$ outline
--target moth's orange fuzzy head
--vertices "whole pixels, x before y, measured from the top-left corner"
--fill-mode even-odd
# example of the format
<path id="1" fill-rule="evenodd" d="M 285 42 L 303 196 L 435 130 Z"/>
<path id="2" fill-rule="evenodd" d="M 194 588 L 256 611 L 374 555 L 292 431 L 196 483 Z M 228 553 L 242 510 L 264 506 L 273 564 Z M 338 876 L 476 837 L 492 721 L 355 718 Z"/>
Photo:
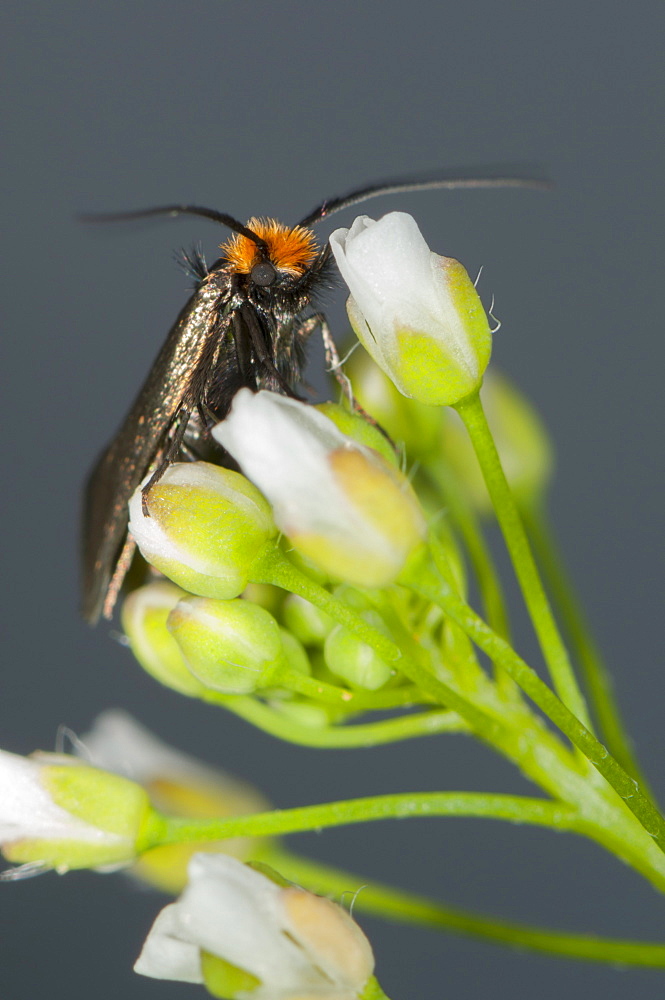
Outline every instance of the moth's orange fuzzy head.
<path id="1" fill-rule="evenodd" d="M 313 262 L 319 252 L 313 232 L 307 228 L 299 226 L 290 228 L 272 219 L 250 218 L 245 226 L 266 242 L 270 260 L 276 268 L 294 277 L 300 277 Z M 252 240 L 239 234 L 233 234 L 220 248 L 223 254 L 230 265 L 239 273 L 248 274 L 260 258 L 260 250 Z"/>

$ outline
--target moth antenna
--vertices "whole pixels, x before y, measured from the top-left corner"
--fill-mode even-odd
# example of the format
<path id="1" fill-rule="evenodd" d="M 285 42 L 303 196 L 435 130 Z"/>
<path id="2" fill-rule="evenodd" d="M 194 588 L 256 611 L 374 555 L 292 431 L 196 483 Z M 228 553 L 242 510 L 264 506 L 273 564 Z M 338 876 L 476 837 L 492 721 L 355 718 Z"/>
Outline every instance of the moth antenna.
<path id="1" fill-rule="evenodd" d="M 182 215 L 192 215 L 205 218 L 223 225 L 235 232 L 251 240 L 262 250 L 267 250 L 267 245 L 264 240 L 233 217 L 225 213 L 203 207 L 190 205 L 169 205 L 118 213 L 85 213 L 78 216 L 81 221 L 91 223 L 100 223 L 136 220 L 164 215 L 175 217 Z"/>
<path id="2" fill-rule="evenodd" d="M 442 177 L 426 179 L 412 179 L 388 181 L 355 190 L 346 195 L 325 201 L 303 219 L 298 225 L 309 226 L 337 212 L 370 199 L 384 195 L 404 192 L 439 189 L 492 188 L 523 188 L 541 190 L 551 190 L 553 183 L 545 179 L 510 176 L 484 177 L 469 177 Z"/>

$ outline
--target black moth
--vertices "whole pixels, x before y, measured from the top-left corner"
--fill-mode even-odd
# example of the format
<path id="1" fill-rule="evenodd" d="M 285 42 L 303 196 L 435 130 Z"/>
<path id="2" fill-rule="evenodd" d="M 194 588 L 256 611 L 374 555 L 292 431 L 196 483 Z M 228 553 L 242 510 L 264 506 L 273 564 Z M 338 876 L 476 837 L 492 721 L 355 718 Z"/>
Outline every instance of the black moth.
<path id="1" fill-rule="evenodd" d="M 295 396 L 303 368 L 305 343 L 315 328 L 320 328 L 331 364 L 337 359 L 324 315 L 313 310 L 316 293 L 326 284 L 333 266 L 329 244 L 318 250 L 310 227 L 333 213 L 379 195 L 432 188 L 542 186 L 540 182 L 517 178 L 443 178 L 392 182 L 369 186 L 323 203 L 292 229 L 270 220 L 251 219 L 246 226 L 226 214 L 191 205 L 167 206 L 118 215 L 89 217 L 97 221 L 144 218 L 155 215 L 198 215 L 222 224 L 236 234 L 222 247 L 223 255 L 209 269 L 198 255 L 188 261 L 197 286 L 175 323 L 122 426 L 92 470 L 85 489 L 83 521 L 83 616 L 94 625 L 101 615 L 110 618 L 135 549 L 127 532 L 129 499 L 147 475 L 153 473 L 143 490 L 144 510 L 148 513 L 148 493 L 172 461 L 198 457 L 211 447 L 207 428 L 226 415 L 238 388 L 269 389 Z"/>

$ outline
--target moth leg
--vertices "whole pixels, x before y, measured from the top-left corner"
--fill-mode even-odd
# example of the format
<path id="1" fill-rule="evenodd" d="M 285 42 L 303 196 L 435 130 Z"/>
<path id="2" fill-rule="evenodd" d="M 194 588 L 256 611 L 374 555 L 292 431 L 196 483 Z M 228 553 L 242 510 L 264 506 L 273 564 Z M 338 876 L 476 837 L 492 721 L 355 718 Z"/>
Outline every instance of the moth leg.
<path id="1" fill-rule="evenodd" d="M 177 424 L 175 432 L 161 458 L 160 462 L 141 492 L 142 502 L 142 512 L 144 516 L 149 517 L 148 496 L 151 490 L 163 476 L 167 469 L 177 458 L 182 446 L 191 411 L 183 408 L 179 412 L 174 422 Z"/>
<path id="2" fill-rule="evenodd" d="M 320 329 L 323 343 L 327 368 L 334 376 L 340 386 L 352 409 L 364 413 L 354 397 L 350 381 L 343 371 L 341 361 L 325 315 L 321 313 L 316 313 L 302 322 L 297 331 L 302 338 L 308 338 L 317 327 Z"/>
<path id="3" fill-rule="evenodd" d="M 129 569 L 136 548 L 136 544 L 133 538 L 129 534 L 126 539 L 117 562 L 102 605 L 102 616 L 109 621 L 112 617 L 114 608 L 125 577 Z"/>
<path id="4" fill-rule="evenodd" d="M 260 363 L 265 367 L 285 395 L 297 399 L 301 398 L 289 385 L 277 368 L 273 359 L 266 345 L 253 310 L 246 310 L 243 314 L 250 336 L 252 346 Z"/>
<path id="5" fill-rule="evenodd" d="M 352 410 L 362 416 L 380 431 L 394 449 L 395 446 L 390 437 L 377 421 L 365 410 L 354 396 L 349 378 L 345 375 L 342 369 L 342 363 L 325 316 L 321 313 L 316 313 L 301 323 L 296 333 L 306 339 L 318 327 L 320 327 L 328 370 L 333 373 L 349 403 Z"/>

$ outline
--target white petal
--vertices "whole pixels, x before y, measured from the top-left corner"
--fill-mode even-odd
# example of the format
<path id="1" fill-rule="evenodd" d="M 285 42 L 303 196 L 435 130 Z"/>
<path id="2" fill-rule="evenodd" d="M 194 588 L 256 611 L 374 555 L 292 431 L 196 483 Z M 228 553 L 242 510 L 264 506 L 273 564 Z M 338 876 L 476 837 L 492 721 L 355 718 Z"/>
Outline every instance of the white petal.
<path id="1" fill-rule="evenodd" d="M 198 946 L 182 939 L 179 935 L 178 903 L 165 907 L 157 917 L 149 933 L 139 957 L 134 966 L 134 971 L 142 975 L 155 978 L 197 983 L 203 983 L 201 969 L 200 952 Z"/>
<path id="2" fill-rule="evenodd" d="M 228 417 L 213 429 L 212 434 L 237 460 L 246 476 L 259 488 L 272 504 L 276 523 L 287 536 L 309 534 L 322 536 L 358 553 L 390 562 L 393 557 L 393 544 L 350 502 L 333 473 L 328 457 L 336 449 L 352 448 L 365 454 L 371 462 L 377 460 L 373 454 L 341 433 L 329 419 L 313 407 L 269 391 L 255 393 L 242 388 L 237 394 Z"/>
<path id="3" fill-rule="evenodd" d="M 279 900 L 280 888 L 264 875 L 225 855 L 198 854 L 194 856 L 189 867 L 190 881 L 178 904 L 180 933 L 206 950 L 221 957 L 256 976 L 271 987 L 280 988 L 301 982 L 309 970 L 309 963 L 301 951 L 282 931 Z"/>
<path id="4" fill-rule="evenodd" d="M 0 843 L 8 843 L 23 839 L 68 839 L 103 843 L 119 839 L 74 816 L 56 804 L 41 782 L 41 774 L 44 765 L 36 761 L 0 750 Z"/>
<path id="5" fill-rule="evenodd" d="M 353 226 L 343 241 L 343 253 L 340 253 L 340 241 L 329 241 L 341 272 L 358 307 L 376 336 L 388 335 L 397 317 L 404 326 L 416 328 L 431 325 L 435 320 L 439 303 L 433 283 L 430 261 L 431 253 L 414 219 L 406 213 L 393 212 L 376 222 L 365 218 L 355 234 Z"/>
<path id="6" fill-rule="evenodd" d="M 329 452 L 348 444 L 348 440 L 329 419 L 314 408 L 275 393 L 264 391 L 255 394 L 246 388 L 237 393 L 228 417 L 213 429 L 213 435 L 236 459 L 247 476 L 270 499 L 279 526 L 287 532 L 292 521 L 301 530 L 308 530 L 311 521 L 317 520 L 330 505 L 338 490 L 327 460 Z"/>
<path id="7" fill-rule="evenodd" d="M 214 784 L 221 784 L 226 776 L 221 772 L 184 753 L 179 752 L 160 740 L 123 710 L 111 709 L 102 713 L 96 718 L 90 731 L 81 737 L 82 747 L 88 758 L 97 766 L 124 776 L 141 784 L 147 784 L 152 780 L 166 775 Z"/>

